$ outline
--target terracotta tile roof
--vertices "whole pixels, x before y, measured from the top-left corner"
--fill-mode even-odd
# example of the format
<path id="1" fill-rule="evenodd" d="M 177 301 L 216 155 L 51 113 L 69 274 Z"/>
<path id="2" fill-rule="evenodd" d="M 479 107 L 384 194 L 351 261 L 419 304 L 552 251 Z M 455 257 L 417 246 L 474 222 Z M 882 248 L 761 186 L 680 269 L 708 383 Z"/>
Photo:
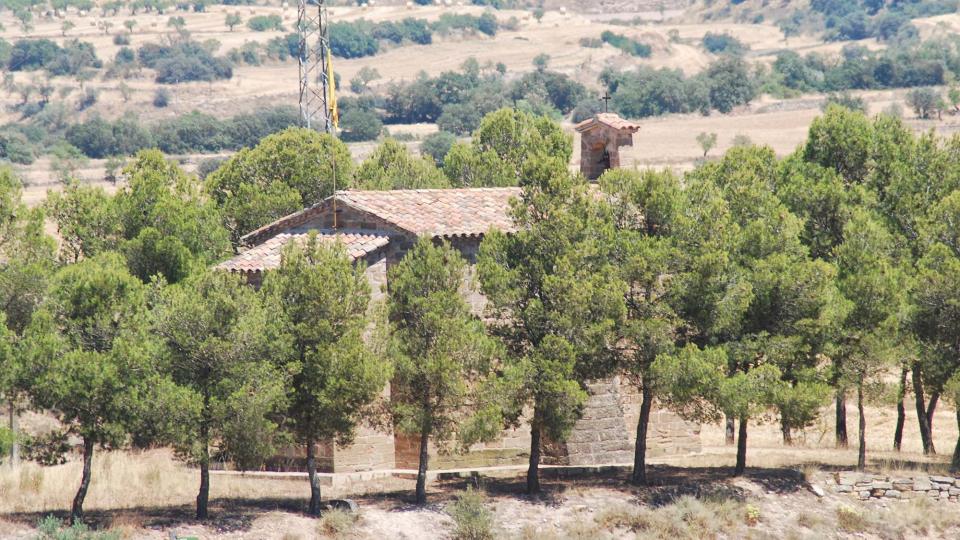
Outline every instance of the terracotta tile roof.
<path id="1" fill-rule="evenodd" d="M 614 113 L 599 113 L 594 117 L 583 121 L 575 125 L 575 131 L 582 132 L 591 129 L 600 124 L 605 125 L 614 129 L 635 132 L 640 129 L 640 125 L 626 120 Z"/>
<path id="2" fill-rule="evenodd" d="M 338 202 L 372 214 L 405 230 L 418 235 L 447 236 L 480 235 L 493 228 L 505 231 L 514 231 L 515 227 L 509 213 L 509 200 L 522 194 L 520 188 L 497 188 L 432 189 L 379 191 L 342 191 L 337 193 Z"/>
<path id="3" fill-rule="evenodd" d="M 352 207 L 375 216 L 394 225 L 398 228 L 417 235 L 450 236 L 481 235 L 492 227 L 509 232 L 514 231 L 515 227 L 509 214 L 509 200 L 522 194 L 519 187 L 493 188 L 431 189 L 378 191 L 339 191 L 335 196 L 338 204 Z M 248 233 L 240 239 L 243 245 L 256 245 L 280 232 L 309 223 L 315 216 L 330 211 L 332 196 L 319 203 L 279 219 Z"/>
<path id="4" fill-rule="evenodd" d="M 217 265 L 215 269 L 241 273 L 260 272 L 279 267 L 283 248 L 292 241 L 305 241 L 311 229 L 307 228 L 299 228 L 280 233 L 236 256 Z M 356 260 L 387 245 L 390 241 L 387 236 L 358 232 L 320 230 L 318 234 L 318 240 L 325 243 L 339 242 L 343 243 L 351 260 Z"/>

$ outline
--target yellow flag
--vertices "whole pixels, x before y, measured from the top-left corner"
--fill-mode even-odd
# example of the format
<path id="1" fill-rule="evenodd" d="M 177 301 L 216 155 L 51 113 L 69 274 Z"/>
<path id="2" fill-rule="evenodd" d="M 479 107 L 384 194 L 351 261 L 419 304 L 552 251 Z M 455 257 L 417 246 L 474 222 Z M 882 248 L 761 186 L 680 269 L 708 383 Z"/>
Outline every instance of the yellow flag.
<path id="1" fill-rule="evenodd" d="M 332 124 L 334 128 L 339 128 L 339 118 L 336 94 L 335 89 L 335 80 L 332 62 L 332 55 L 328 51 L 327 60 L 327 67 L 326 65 L 328 87 L 327 104 Z"/>

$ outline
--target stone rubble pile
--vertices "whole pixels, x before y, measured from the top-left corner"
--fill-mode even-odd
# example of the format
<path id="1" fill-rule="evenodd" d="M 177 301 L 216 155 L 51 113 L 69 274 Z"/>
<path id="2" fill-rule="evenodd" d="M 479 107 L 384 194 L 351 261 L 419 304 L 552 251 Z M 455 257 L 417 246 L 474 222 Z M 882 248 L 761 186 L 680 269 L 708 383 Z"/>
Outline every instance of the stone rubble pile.
<path id="1" fill-rule="evenodd" d="M 837 493 L 848 493 L 862 500 L 875 499 L 908 499 L 922 497 L 928 497 L 940 500 L 960 501 L 960 479 L 948 476 L 930 475 L 894 476 L 878 474 L 851 472 L 840 472 L 834 474 L 830 482 L 830 488 Z"/>

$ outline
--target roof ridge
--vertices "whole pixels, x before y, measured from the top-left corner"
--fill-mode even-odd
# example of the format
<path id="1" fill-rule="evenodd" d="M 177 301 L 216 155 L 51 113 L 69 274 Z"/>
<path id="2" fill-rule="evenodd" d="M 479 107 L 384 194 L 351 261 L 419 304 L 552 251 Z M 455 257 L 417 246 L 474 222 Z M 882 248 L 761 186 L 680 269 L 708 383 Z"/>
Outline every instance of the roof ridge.
<path id="1" fill-rule="evenodd" d="M 423 188 L 403 189 L 381 190 L 357 190 L 349 189 L 336 191 L 335 195 L 368 194 L 382 194 L 386 195 L 405 194 L 428 193 L 448 193 L 470 191 L 480 192 L 507 191 L 521 191 L 522 188 L 515 186 L 493 186 L 489 187 L 468 187 L 446 188 Z"/>

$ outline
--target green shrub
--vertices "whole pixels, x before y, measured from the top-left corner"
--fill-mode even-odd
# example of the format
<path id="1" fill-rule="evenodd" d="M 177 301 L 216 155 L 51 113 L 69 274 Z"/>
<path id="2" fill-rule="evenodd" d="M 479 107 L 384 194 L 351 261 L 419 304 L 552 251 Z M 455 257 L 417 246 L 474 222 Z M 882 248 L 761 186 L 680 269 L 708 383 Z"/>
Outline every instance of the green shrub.
<path id="1" fill-rule="evenodd" d="M 438 128 L 442 131 L 453 133 L 459 135 L 468 135 L 474 131 L 479 125 L 482 118 L 482 112 L 469 103 L 455 103 L 443 106 L 443 112 L 437 120 Z"/>
<path id="2" fill-rule="evenodd" d="M 422 142 L 420 149 L 422 154 L 432 158 L 438 167 L 442 167 L 446 156 L 449 152 L 451 147 L 456 141 L 456 137 L 450 132 L 440 131 L 426 136 Z"/>
<path id="3" fill-rule="evenodd" d="M 68 526 L 58 518 L 51 515 L 40 520 L 37 525 L 37 535 L 34 540 L 119 540 L 121 536 L 117 533 L 100 531 L 91 531 L 83 522 L 78 522 Z"/>
<path id="4" fill-rule="evenodd" d="M 78 101 L 77 106 L 80 111 L 82 111 L 92 106 L 97 102 L 99 95 L 97 89 L 88 87 L 81 95 Z"/>
<path id="5" fill-rule="evenodd" d="M 588 48 L 601 48 L 604 43 L 602 39 L 596 38 L 585 38 L 580 39 L 579 43 L 581 47 Z"/>
<path id="6" fill-rule="evenodd" d="M 449 507 L 448 512 L 454 520 L 455 526 L 453 537 L 458 540 L 491 540 L 495 537 L 494 533 L 493 512 L 485 506 L 485 496 L 480 492 L 468 487 L 466 491 L 460 494 L 455 502 Z"/>
<path id="7" fill-rule="evenodd" d="M 499 29 L 499 24 L 495 16 L 491 12 L 486 12 L 480 17 L 468 14 L 462 14 L 444 13 L 432 24 L 432 28 L 437 32 L 443 34 L 448 34 L 455 30 L 459 30 L 477 32 L 490 36 L 494 36 Z"/>
<path id="8" fill-rule="evenodd" d="M 16 42 L 11 49 L 7 67 L 11 71 L 28 71 L 41 69 L 54 60 L 61 52 L 61 48 L 54 42 L 48 39 L 23 39 Z"/>
<path id="9" fill-rule="evenodd" d="M 184 41 L 169 45 L 161 45 L 153 43 L 146 44 L 138 49 L 138 57 L 142 65 L 156 70 L 156 82 L 164 84 L 173 84 L 190 81 L 210 81 L 231 78 L 233 73 L 229 61 L 223 58 L 214 57 L 212 53 L 201 44 L 193 41 Z"/>
<path id="10" fill-rule="evenodd" d="M 383 128 L 382 122 L 374 112 L 360 109 L 353 109 L 343 113 L 340 123 L 340 127 L 342 131 L 341 136 L 342 140 L 349 142 L 367 141 L 376 139 L 380 134 Z"/>
<path id="11" fill-rule="evenodd" d="M 13 46 L 7 41 L 1 38 L 0 39 L 0 67 L 5 67 L 9 65 L 10 58 Z"/>
<path id="12" fill-rule="evenodd" d="M 652 48 L 648 45 L 627 37 L 621 34 L 617 34 L 608 30 L 601 33 L 601 40 L 633 56 L 644 58 L 649 58 L 652 54 Z"/>
<path id="13" fill-rule="evenodd" d="M 29 139 L 21 132 L 8 125 L 0 129 L 0 159 L 5 159 L 13 163 L 25 165 L 29 165 L 33 163 L 35 159 L 34 149 Z"/>
<path id="14" fill-rule="evenodd" d="M 867 107 L 866 103 L 862 97 L 852 95 L 848 92 L 841 92 L 829 94 L 820 108 L 825 111 L 831 105 L 838 105 L 846 108 L 852 111 L 855 111 L 867 114 Z"/>
<path id="15" fill-rule="evenodd" d="M 710 52 L 716 54 L 722 53 L 729 54 L 741 54 L 749 48 L 740 41 L 740 40 L 726 33 L 719 33 L 707 32 L 702 39 L 702 43 L 705 49 Z"/>
<path id="16" fill-rule="evenodd" d="M 155 107 L 160 108 L 166 108 L 169 104 L 170 98 L 170 94 L 168 90 L 164 88 L 158 88 L 155 92 L 154 97 L 152 102 Z"/>
<path id="17" fill-rule="evenodd" d="M 90 43 L 74 39 L 65 42 L 58 55 L 53 61 L 49 62 L 44 66 L 48 73 L 54 76 L 60 76 L 75 75 L 86 69 L 91 68 L 98 69 L 102 67 L 102 62 L 97 58 L 94 46 Z"/>
<path id="18" fill-rule="evenodd" d="M 228 159 L 224 157 L 213 157 L 211 158 L 206 158 L 199 162 L 197 169 L 197 175 L 202 180 L 206 179 L 209 175 L 215 171 Z"/>
<path id="19" fill-rule="evenodd" d="M 4 427 L 0 427 L 0 463 L 4 462 L 4 458 L 10 454 L 15 438 L 13 431 Z"/>
<path id="20" fill-rule="evenodd" d="M 256 32 L 273 31 L 283 31 L 282 18 L 278 15 L 272 14 L 270 15 L 260 15 L 252 17 L 247 21 L 247 27 L 251 30 Z"/>
<path id="21" fill-rule="evenodd" d="M 344 58 L 356 58 L 375 55 L 379 52 L 379 44 L 372 34 L 372 23 L 362 20 L 351 22 L 337 22 L 330 25 L 329 30 L 331 51 L 333 55 Z"/>
<path id="22" fill-rule="evenodd" d="M 573 110 L 571 118 L 572 122 L 578 123 L 593 117 L 598 113 L 603 112 L 604 108 L 600 100 L 595 98 L 585 98 L 579 102 Z"/>

